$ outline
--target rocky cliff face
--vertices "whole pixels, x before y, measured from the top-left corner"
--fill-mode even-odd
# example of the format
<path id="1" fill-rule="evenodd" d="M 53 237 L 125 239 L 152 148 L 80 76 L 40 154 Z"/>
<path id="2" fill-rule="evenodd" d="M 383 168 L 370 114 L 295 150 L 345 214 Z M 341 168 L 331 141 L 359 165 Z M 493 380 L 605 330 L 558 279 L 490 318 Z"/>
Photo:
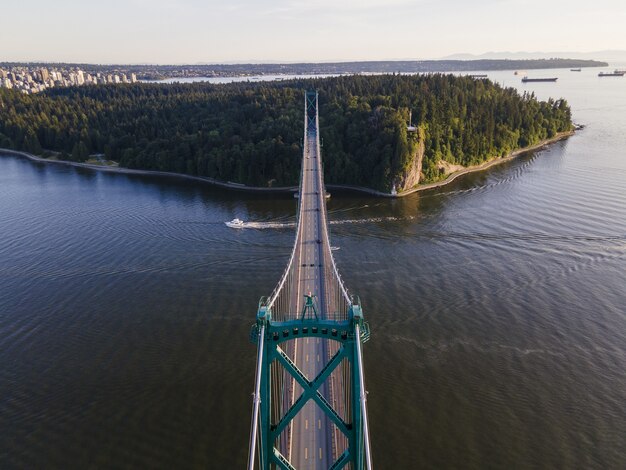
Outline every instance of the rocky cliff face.
<path id="1" fill-rule="evenodd" d="M 397 192 L 401 192 L 412 188 L 418 184 L 420 180 L 425 149 L 424 136 L 424 132 L 422 128 L 417 128 L 417 141 L 416 150 L 410 164 L 406 170 L 396 178 L 395 185 Z"/>

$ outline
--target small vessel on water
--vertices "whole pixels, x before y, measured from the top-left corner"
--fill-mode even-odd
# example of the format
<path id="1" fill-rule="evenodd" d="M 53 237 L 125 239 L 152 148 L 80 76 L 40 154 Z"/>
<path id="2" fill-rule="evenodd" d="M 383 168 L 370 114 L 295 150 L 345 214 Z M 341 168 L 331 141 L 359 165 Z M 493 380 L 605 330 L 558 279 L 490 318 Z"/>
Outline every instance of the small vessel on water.
<path id="1" fill-rule="evenodd" d="M 571 68 L 570 71 L 575 72 L 581 72 L 581 68 Z"/>
<path id="2" fill-rule="evenodd" d="M 244 222 L 241 220 L 237 218 L 236 218 L 231 221 L 225 223 L 228 227 L 235 228 L 243 228 L 244 226 Z"/>
<path id="3" fill-rule="evenodd" d="M 601 72 L 597 75 L 600 77 L 621 77 L 625 75 L 626 73 L 626 71 L 620 71 L 616 70 L 613 72 Z"/>
<path id="4" fill-rule="evenodd" d="M 556 82 L 558 78 L 559 77 L 541 78 L 530 78 L 526 76 L 522 78 L 522 82 L 526 83 L 527 82 Z"/>
<path id="5" fill-rule="evenodd" d="M 488 78 L 488 75 L 486 74 L 469 74 L 468 76 L 472 78 Z"/>

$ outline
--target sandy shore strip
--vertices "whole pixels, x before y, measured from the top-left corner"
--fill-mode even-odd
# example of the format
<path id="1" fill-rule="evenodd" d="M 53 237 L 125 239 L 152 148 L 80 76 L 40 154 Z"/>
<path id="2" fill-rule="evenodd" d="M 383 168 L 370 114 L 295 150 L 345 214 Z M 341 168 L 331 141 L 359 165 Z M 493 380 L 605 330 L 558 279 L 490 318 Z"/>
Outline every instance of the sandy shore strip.
<path id="1" fill-rule="evenodd" d="M 504 157 L 498 157 L 478 165 L 467 167 L 462 170 L 452 173 L 442 181 L 421 185 L 398 194 L 396 197 L 403 197 L 416 192 L 432 189 L 447 185 L 459 177 L 463 175 L 475 172 L 483 171 L 492 167 L 512 160 L 529 152 L 544 148 L 551 144 L 574 135 L 574 130 L 558 133 L 551 138 L 542 141 L 534 145 L 515 150 Z"/>
<path id="2" fill-rule="evenodd" d="M 438 188 L 449 184 L 459 177 L 466 174 L 482 171 L 503 163 L 508 162 L 529 152 L 544 148 L 551 144 L 574 135 L 575 131 L 560 132 L 550 139 L 546 139 L 534 145 L 515 150 L 504 157 L 498 157 L 478 165 L 471 166 L 450 174 L 443 180 L 436 182 L 425 184 L 419 184 L 418 186 L 394 195 L 389 193 L 383 192 L 368 188 L 348 185 L 334 185 L 330 184 L 326 185 L 329 189 L 335 188 L 363 192 L 381 197 L 394 198 L 404 197 L 417 192 Z"/>
<path id="3" fill-rule="evenodd" d="M 123 174 L 145 176 L 155 176 L 196 181 L 233 190 L 258 192 L 263 193 L 292 193 L 298 190 L 298 186 L 282 187 L 257 187 L 229 182 L 225 182 L 208 177 L 195 176 L 178 173 L 149 170 L 130 169 L 121 167 L 72 162 L 61 160 L 51 160 L 33 155 L 26 152 L 0 148 L 1 153 L 23 157 L 33 161 L 44 163 L 78 167 L 98 171 Z M 574 134 L 574 130 L 559 133 L 553 137 L 542 141 L 534 145 L 516 150 L 504 157 L 492 159 L 482 164 L 469 167 L 451 174 L 442 181 L 421 185 L 394 195 L 389 193 L 359 186 L 332 184 L 325 185 L 329 189 L 347 190 L 361 192 L 381 197 L 394 198 L 404 197 L 414 193 L 441 187 L 450 183 L 462 175 L 485 170 L 492 167 L 512 160 L 526 153 L 543 148 L 553 143 L 567 138 Z"/>

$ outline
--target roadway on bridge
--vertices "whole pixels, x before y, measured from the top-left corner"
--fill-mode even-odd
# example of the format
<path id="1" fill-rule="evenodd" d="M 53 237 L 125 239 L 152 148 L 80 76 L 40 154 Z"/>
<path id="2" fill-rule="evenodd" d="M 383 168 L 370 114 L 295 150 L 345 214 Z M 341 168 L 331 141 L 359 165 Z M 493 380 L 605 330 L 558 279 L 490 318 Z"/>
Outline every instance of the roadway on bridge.
<path id="1" fill-rule="evenodd" d="M 327 311 L 325 276 L 325 268 L 330 251 L 326 229 L 325 193 L 315 125 L 311 123 L 306 134 L 301 192 L 300 231 L 298 235 L 297 268 L 298 291 L 297 296 L 297 312 L 302 311 L 305 294 L 310 294 L 314 296 L 319 315 L 324 319 Z M 333 463 L 332 446 L 333 431 L 330 420 L 314 401 L 309 401 L 297 415 L 292 423 L 289 458 L 293 466 L 299 470 L 328 468 Z M 295 341 L 295 363 L 309 380 L 313 380 L 329 360 L 329 353 L 327 341 L 319 338 L 304 338 Z M 302 390 L 298 385 L 293 383 L 296 400 Z M 322 395 L 329 397 L 326 383 L 321 389 Z"/>

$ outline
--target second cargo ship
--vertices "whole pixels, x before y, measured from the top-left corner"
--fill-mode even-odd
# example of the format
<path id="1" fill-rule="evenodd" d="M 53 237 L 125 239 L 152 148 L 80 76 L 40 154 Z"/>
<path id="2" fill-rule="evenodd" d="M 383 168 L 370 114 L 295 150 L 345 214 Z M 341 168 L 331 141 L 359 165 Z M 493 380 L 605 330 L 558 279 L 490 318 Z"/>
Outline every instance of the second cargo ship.
<path id="1" fill-rule="evenodd" d="M 558 78 L 559 77 L 543 78 L 535 78 L 523 77 L 521 81 L 525 83 L 528 82 L 556 82 Z"/>

